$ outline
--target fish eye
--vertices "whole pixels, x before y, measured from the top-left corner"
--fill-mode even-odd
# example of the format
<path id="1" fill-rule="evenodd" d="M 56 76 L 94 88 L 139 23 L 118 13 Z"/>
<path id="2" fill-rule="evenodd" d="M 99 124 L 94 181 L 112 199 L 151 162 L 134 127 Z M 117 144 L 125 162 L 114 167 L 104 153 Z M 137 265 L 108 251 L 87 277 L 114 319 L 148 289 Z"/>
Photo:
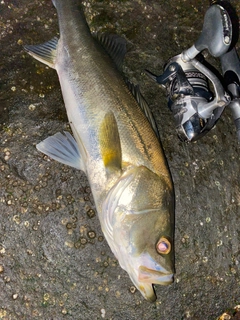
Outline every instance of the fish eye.
<path id="1" fill-rule="evenodd" d="M 166 238 L 165 237 L 161 237 L 159 241 L 158 241 L 156 245 L 156 250 L 157 248 L 158 253 L 163 254 L 168 254 L 171 250 L 171 245 L 170 241 Z"/>

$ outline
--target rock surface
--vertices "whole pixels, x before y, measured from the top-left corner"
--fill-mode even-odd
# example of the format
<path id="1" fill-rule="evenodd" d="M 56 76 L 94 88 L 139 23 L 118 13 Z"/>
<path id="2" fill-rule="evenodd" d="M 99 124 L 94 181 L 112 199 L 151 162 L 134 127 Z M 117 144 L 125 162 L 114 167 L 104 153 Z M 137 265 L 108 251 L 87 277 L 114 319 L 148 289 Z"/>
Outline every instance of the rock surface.
<path id="1" fill-rule="evenodd" d="M 175 1 L 140 0 L 124 1 L 86 1 L 86 14 L 92 30 L 113 32 L 125 36 L 129 43 L 129 51 L 126 58 L 124 71 L 131 81 L 138 83 L 155 116 L 174 182 L 176 197 L 175 255 L 176 263 L 175 283 L 167 287 L 156 286 L 157 303 L 149 304 L 133 286 L 127 274 L 119 267 L 102 234 L 87 179 L 81 172 L 62 165 L 42 155 L 36 150 L 35 145 L 48 136 L 69 127 L 56 73 L 34 60 L 23 51 L 22 45 L 40 43 L 50 39 L 58 32 L 56 12 L 50 1 L 4 0 L 0 2 L 0 61 L 0 263 L 0 319 L 6 320 L 53 319 L 112 319 L 116 320 L 129 319 L 169 320 L 190 319 L 215 319 L 228 308 L 233 308 L 240 301 L 240 193 L 239 186 L 240 152 L 230 111 L 226 110 L 215 128 L 197 143 L 185 144 L 179 141 L 175 133 L 173 117 L 167 107 L 165 93 L 141 72 L 146 68 L 158 74 L 162 73 L 162 68 L 167 59 L 190 47 L 200 33 L 204 15 L 209 3 L 205 0 Z M 236 11 L 240 12 L 239 1 L 234 0 Z M 218 62 L 209 58 L 212 63 Z"/>

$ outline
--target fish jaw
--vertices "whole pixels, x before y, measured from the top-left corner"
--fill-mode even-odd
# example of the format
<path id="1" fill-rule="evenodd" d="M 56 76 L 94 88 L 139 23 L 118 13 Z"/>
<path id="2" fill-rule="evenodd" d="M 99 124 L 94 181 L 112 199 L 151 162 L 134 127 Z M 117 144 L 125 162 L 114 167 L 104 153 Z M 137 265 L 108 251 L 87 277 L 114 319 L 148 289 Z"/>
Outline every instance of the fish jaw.
<path id="1" fill-rule="evenodd" d="M 157 298 L 152 285 L 151 283 L 140 283 L 137 287 L 140 292 L 145 299 L 150 302 L 155 302 Z"/>
<path id="2" fill-rule="evenodd" d="M 157 298 L 155 293 L 154 288 L 151 282 L 150 283 L 146 282 L 142 282 L 135 286 L 137 287 L 137 288 L 145 299 L 150 302 L 155 302 Z M 166 285 L 165 281 L 164 283 L 161 283 L 162 285 Z M 172 280 L 171 283 L 173 282 Z"/>
<path id="3" fill-rule="evenodd" d="M 155 261 L 148 253 L 143 253 L 135 263 L 140 264 L 139 267 L 135 267 L 135 270 L 132 270 L 132 276 L 131 278 L 133 282 L 145 299 L 153 303 L 156 299 L 156 296 L 154 291 L 153 284 L 156 284 L 166 286 L 172 284 L 174 279 L 174 269 L 172 263 L 167 270 Z M 134 260 L 133 263 L 134 265 Z"/>
<path id="4" fill-rule="evenodd" d="M 166 270 L 166 273 L 150 269 L 144 266 L 140 266 L 139 269 L 139 274 L 138 278 L 139 282 L 149 283 L 153 284 L 168 285 L 172 283 L 173 281 L 173 273 L 168 273 Z"/>
<path id="5" fill-rule="evenodd" d="M 152 280 L 150 276 L 148 276 L 144 279 L 141 278 L 146 276 L 146 270 L 144 270 L 144 274 L 145 275 L 141 274 L 138 284 L 135 283 L 136 286 L 142 295 L 147 301 L 151 302 L 155 302 L 157 297 L 156 296 L 153 285 L 152 281 L 156 281 L 154 280 Z M 173 274 L 170 274 L 162 277 L 164 277 L 164 279 L 160 279 L 161 277 L 159 278 L 159 282 L 156 284 L 164 285 L 168 285 L 172 283 L 173 281 Z M 148 270 L 149 274 L 153 271 L 152 270 Z"/>
<path id="6" fill-rule="evenodd" d="M 154 302 L 156 300 L 156 296 L 153 285 L 156 284 L 160 285 L 165 286 L 169 285 L 173 283 L 174 277 L 173 271 L 168 271 L 163 268 L 155 263 L 147 253 L 144 258 L 140 260 L 142 264 L 138 268 L 133 266 L 136 261 L 133 261 L 133 263 L 129 268 L 128 272 L 132 281 L 136 287 L 140 292 L 145 299 L 150 302 Z M 153 262 L 152 263 L 151 267 L 146 267 L 146 265 L 149 265 L 149 261 Z"/>

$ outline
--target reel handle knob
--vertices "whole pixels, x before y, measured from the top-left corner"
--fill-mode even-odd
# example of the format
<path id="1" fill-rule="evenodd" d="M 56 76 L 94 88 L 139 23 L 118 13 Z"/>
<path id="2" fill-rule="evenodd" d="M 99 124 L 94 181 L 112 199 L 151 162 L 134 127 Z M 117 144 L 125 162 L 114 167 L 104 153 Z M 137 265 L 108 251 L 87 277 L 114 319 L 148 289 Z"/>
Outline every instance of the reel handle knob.
<path id="1" fill-rule="evenodd" d="M 192 47 L 182 53 L 182 58 L 184 62 L 189 61 L 196 57 L 202 50 L 207 49 L 211 55 L 215 57 L 219 57 L 228 51 L 232 41 L 232 25 L 231 20 L 228 13 L 220 4 L 215 4 L 210 6 L 206 12 L 204 19 L 203 28 L 201 33 L 198 39 Z"/>

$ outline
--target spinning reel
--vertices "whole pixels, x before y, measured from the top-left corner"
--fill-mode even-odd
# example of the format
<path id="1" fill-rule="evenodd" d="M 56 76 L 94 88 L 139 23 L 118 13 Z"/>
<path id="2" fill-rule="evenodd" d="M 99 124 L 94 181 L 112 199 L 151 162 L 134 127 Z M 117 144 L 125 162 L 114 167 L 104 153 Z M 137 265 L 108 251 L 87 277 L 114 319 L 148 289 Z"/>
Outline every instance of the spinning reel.
<path id="1" fill-rule="evenodd" d="M 240 142 L 240 62 L 236 50 L 234 46 L 238 39 L 237 28 L 233 28 L 238 18 L 232 19 L 232 8 L 227 1 L 217 1 L 210 6 L 205 14 L 202 32 L 198 39 L 193 46 L 170 59 L 165 66 L 163 74 L 157 76 L 148 71 L 145 72 L 156 82 L 166 89 L 168 100 L 168 106 L 173 113 L 176 123 L 177 134 L 182 141 L 194 141 L 200 138 L 212 129 L 227 105 L 231 108 L 237 131 L 238 139 Z M 212 56 L 220 58 L 221 65 L 223 76 L 223 84 L 215 73 L 208 66 L 201 53 L 206 48 Z M 211 82 L 214 92 L 210 92 L 209 81 Z"/>

